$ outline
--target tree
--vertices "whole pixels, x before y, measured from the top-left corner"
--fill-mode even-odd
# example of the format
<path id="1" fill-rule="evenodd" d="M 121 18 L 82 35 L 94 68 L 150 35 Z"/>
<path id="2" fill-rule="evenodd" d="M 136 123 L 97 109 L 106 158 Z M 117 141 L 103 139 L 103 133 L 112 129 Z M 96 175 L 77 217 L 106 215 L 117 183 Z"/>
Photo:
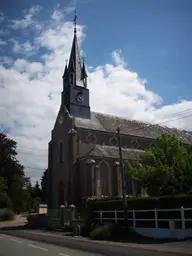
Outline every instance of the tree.
<path id="1" fill-rule="evenodd" d="M 7 187 L 7 185 L 4 178 L 0 176 L 0 195 L 4 193 L 6 193 Z"/>
<path id="2" fill-rule="evenodd" d="M 41 178 L 41 199 L 43 203 L 47 204 L 47 200 L 48 196 L 47 194 L 48 186 L 48 169 L 46 169 L 43 174 Z"/>
<path id="3" fill-rule="evenodd" d="M 0 208 L 12 208 L 12 204 L 11 200 L 7 194 L 6 189 L 7 191 L 7 185 L 3 177 L 0 177 Z"/>
<path id="4" fill-rule="evenodd" d="M 25 177 L 24 168 L 19 162 L 16 158 L 17 154 L 16 149 L 17 143 L 13 140 L 7 137 L 8 136 L 0 132 L 0 176 L 3 177 L 7 185 L 7 189 L 6 190 L 7 194 L 11 199 L 13 203 L 13 209 L 18 212 L 22 210 L 23 204 L 23 190 L 25 181 L 24 179 Z"/>
<path id="5" fill-rule="evenodd" d="M 40 198 L 41 196 L 41 191 L 40 186 L 38 181 L 37 180 L 33 189 L 32 196 L 35 198 Z"/>
<path id="6" fill-rule="evenodd" d="M 32 196 L 33 190 L 33 189 L 30 178 L 29 177 L 25 177 L 24 195 L 24 211 L 34 212 L 35 210 L 35 201 Z"/>
<path id="7" fill-rule="evenodd" d="M 150 149 L 145 151 L 141 156 L 141 160 L 140 163 L 136 163 L 132 166 L 126 161 L 126 171 L 132 176 L 133 180 L 137 187 L 143 187 L 147 188 L 149 195 L 158 196 L 180 194 L 192 194 L 192 158 L 191 147 L 185 147 L 180 140 L 176 137 L 172 135 L 164 134 L 156 139 L 155 146 Z"/>

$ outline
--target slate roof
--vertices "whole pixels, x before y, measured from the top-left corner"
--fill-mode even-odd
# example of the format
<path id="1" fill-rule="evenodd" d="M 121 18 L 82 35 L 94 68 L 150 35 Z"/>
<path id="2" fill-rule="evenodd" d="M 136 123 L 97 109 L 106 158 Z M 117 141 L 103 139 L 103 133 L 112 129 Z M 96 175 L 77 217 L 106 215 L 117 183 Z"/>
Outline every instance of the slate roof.
<path id="1" fill-rule="evenodd" d="M 79 86 L 84 86 L 82 81 L 81 78 L 82 73 L 81 72 L 81 64 L 79 48 L 76 33 L 74 35 L 72 46 L 70 57 L 69 59 L 68 72 L 74 72 L 75 74 L 76 83 L 75 84 Z"/>
<path id="2" fill-rule="evenodd" d="M 186 130 L 181 130 L 174 128 L 169 128 L 165 126 L 161 126 L 156 124 L 151 124 L 149 123 L 126 119 L 124 118 L 111 115 L 94 112 L 91 112 L 91 119 L 75 118 L 75 123 L 76 127 L 94 130 L 116 133 L 117 131 L 116 132 L 118 125 L 121 129 L 122 134 L 148 138 L 154 139 L 162 134 L 167 133 L 175 135 L 183 141 L 183 143 L 189 144 L 192 143 L 192 132 L 184 131 Z"/>
<path id="3" fill-rule="evenodd" d="M 86 156 L 99 157 L 115 158 L 119 158 L 119 149 L 118 147 L 103 145 L 96 145 L 92 147 L 89 152 L 88 152 L 83 156 L 79 157 L 82 158 Z M 144 151 L 140 150 L 127 148 L 122 148 L 122 155 L 123 159 L 139 160 L 140 154 Z"/>

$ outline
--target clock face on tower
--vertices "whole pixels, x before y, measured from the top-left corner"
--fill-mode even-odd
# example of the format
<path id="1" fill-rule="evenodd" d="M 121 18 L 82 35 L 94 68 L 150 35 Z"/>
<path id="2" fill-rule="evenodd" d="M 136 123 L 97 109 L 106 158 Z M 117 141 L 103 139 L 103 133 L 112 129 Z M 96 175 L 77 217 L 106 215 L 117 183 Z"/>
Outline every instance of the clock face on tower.
<path id="1" fill-rule="evenodd" d="M 63 116 L 61 115 L 59 118 L 59 124 L 62 124 L 63 120 Z"/>
<path id="2" fill-rule="evenodd" d="M 83 94 L 82 93 L 78 93 L 76 97 L 76 99 L 78 103 L 82 103 L 84 100 Z"/>

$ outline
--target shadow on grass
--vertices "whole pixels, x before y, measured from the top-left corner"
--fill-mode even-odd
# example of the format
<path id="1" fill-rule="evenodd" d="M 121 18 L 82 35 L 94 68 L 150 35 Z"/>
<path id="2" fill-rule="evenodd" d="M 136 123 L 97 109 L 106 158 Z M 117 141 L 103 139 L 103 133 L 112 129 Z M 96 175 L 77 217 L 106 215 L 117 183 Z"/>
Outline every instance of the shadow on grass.
<path id="1" fill-rule="evenodd" d="M 188 240 L 192 240 L 191 238 L 187 239 L 157 239 L 143 236 L 130 229 L 125 229 L 125 228 L 112 225 L 110 228 L 110 226 L 107 228 L 103 226 L 103 228 L 101 227 L 97 228 L 90 233 L 91 236 L 90 237 L 91 240 L 104 240 L 104 241 L 108 240 L 108 241 L 124 243 L 143 244 L 169 244 L 173 243 L 186 241 Z"/>

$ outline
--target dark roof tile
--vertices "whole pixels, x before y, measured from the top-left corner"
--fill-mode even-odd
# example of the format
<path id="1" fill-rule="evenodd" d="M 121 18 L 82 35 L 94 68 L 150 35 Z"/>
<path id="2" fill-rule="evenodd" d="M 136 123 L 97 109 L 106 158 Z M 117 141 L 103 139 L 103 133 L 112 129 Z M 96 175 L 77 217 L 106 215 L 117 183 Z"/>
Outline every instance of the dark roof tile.
<path id="1" fill-rule="evenodd" d="M 189 144 L 192 143 L 192 132 L 184 131 L 186 130 L 181 130 L 174 128 L 169 128 L 165 126 L 161 126 L 156 124 L 152 124 L 145 122 L 141 122 L 139 121 L 126 119 L 124 118 L 111 115 L 93 112 L 91 112 L 91 119 L 75 118 L 75 125 L 78 127 L 88 129 L 103 131 L 109 132 L 116 133 L 117 127 L 119 126 L 122 134 L 148 138 L 154 139 L 159 136 L 165 133 L 167 133 L 175 135 L 179 138 L 185 143 Z"/>
<path id="2" fill-rule="evenodd" d="M 102 145 L 96 145 L 92 147 L 92 149 L 83 156 L 82 157 L 90 156 L 95 157 L 100 157 L 115 158 L 119 158 L 119 148 L 117 147 Z M 142 150 L 130 149 L 126 148 L 122 148 L 122 155 L 123 159 L 139 160 L 140 155 L 143 151 Z"/>

